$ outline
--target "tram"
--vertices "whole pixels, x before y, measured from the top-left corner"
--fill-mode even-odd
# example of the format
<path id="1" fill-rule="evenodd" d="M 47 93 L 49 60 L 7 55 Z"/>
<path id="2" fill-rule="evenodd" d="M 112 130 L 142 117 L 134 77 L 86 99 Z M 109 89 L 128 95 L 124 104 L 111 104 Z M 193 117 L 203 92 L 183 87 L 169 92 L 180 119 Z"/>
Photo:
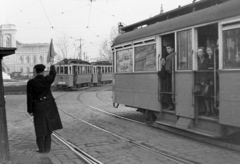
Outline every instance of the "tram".
<path id="1" fill-rule="evenodd" d="M 158 124 L 177 128 L 211 137 L 222 137 L 232 135 L 239 132 L 240 126 L 240 37 L 240 12 L 239 8 L 240 4 L 240 0 L 201 0 L 165 13 L 160 14 L 146 20 L 127 26 L 121 28 L 122 32 L 114 41 L 112 46 L 113 56 L 113 104 L 123 104 L 127 106 L 135 108 L 146 116 L 146 119 Z M 171 85 L 170 91 L 163 91 L 167 88 L 162 88 L 163 80 L 158 76 L 164 69 L 163 63 L 161 63 L 162 58 L 168 61 L 168 51 L 166 48 L 171 44 L 175 54 L 171 57 L 172 66 L 171 64 L 172 71 L 167 71 L 170 80 L 169 85 Z M 169 95 L 171 101 L 174 105 L 174 108 L 169 109 L 163 101 L 163 95 Z M 201 61 L 210 61 L 210 55 L 213 59 L 212 68 L 208 67 L 202 70 Z M 208 82 L 199 83 L 199 77 L 208 78 Z M 207 85 L 211 86 L 211 94 L 207 95 L 206 92 Z M 196 92 L 197 85 L 202 85 L 201 93 Z"/>
<path id="2" fill-rule="evenodd" d="M 91 62 L 92 68 L 92 79 L 93 77 L 92 81 L 93 85 L 109 83 L 113 82 L 112 81 L 112 63 L 105 61 L 100 61 L 92 63 Z"/>
<path id="3" fill-rule="evenodd" d="M 60 88 L 78 88 L 84 86 L 88 86 L 91 84 L 92 80 L 92 67 L 90 63 L 86 61 L 75 59 L 64 59 L 56 64 L 55 66 L 57 71 L 57 74 L 54 82 L 55 86 L 59 87 Z"/>

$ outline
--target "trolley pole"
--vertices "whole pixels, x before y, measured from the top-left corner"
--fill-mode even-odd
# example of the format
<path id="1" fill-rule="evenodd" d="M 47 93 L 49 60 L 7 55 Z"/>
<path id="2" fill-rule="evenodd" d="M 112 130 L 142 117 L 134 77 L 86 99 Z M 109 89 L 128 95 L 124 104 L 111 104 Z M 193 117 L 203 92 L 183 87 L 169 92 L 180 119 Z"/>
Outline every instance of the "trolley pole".
<path id="1" fill-rule="evenodd" d="M 9 145 L 8 140 L 8 138 L 7 124 L 6 115 L 5 102 L 4 93 L 3 81 L 2 70 L 2 62 L 3 56 L 8 56 L 6 55 L 14 54 L 16 49 L 17 48 L 0 48 L 0 163 L 3 163 L 7 161 L 10 161 Z"/>

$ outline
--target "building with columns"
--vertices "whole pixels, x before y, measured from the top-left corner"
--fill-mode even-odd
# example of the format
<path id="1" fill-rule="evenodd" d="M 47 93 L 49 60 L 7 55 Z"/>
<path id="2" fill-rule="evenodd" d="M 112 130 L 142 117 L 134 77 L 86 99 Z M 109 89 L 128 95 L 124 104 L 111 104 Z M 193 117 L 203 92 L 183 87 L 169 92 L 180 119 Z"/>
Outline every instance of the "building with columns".
<path id="1" fill-rule="evenodd" d="M 43 64 L 45 65 L 47 69 L 45 70 L 49 70 L 50 65 L 46 63 L 47 55 L 48 55 L 49 43 L 36 43 L 26 44 L 15 41 L 15 46 L 17 49 L 13 55 L 7 56 L 3 58 L 4 71 L 9 74 L 16 72 L 21 73 L 21 75 L 32 75 L 34 65 L 39 64 Z M 15 37 L 16 29 L 15 25 L 8 24 L 6 25 L 1 25 L 0 28 L 0 33 L 1 37 L 0 44 L 4 47 L 9 47 L 11 44 L 12 40 L 16 40 L 14 39 Z"/>

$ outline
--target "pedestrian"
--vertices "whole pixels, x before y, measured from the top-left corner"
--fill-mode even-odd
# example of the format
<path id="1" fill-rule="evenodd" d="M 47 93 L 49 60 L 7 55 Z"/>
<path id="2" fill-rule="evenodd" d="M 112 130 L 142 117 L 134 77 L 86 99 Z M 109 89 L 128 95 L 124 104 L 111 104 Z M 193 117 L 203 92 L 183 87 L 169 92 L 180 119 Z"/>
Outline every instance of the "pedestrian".
<path id="1" fill-rule="evenodd" d="M 54 130 L 63 129 L 61 121 L 55 101 L 55 100 L 51 92 L 51 85 L 54 81 L 56 75 L 56 71 L 54 65 L 52 65 L 53 63 L 53 58 L 52 58 L 50 63 L 51 65 L 49 75 L 45 76 L 44 77 L 44 72 L 45 66 L 42 64 L 38 64 L 34 66 L 34 73 L 36 76 L 32 79 L 28 81 L 27 86 L 27 111 L 31 117 L 32 116 L 33 116 L 36 138 L 36 142 L 38 147 L 37 152 L 42 153 L 47 153 L 50 151 L 51 147 L 51 135 Z"/>

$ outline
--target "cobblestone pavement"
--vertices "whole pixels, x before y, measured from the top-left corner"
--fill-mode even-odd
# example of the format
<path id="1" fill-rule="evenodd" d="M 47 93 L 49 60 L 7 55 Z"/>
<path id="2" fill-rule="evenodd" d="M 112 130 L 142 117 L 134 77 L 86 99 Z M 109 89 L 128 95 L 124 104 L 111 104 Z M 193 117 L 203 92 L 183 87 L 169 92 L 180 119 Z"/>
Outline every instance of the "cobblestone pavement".
<path id="1" fill-rule="evenodd" d="M 28 118 L 26 114 L 26 95 L 6 95 L 5 99 L 6 101 L 6 108 L 7 118 L 8 132 L 9 142 L 11 161 L 5 163 L 14 164 L 79 164 L 83 163 L 77 156 L 65 146 L 53 137 L 52 148 L 51 152 L 46 154 L 42 154 L 35 152 L 37 148 L 35 140 L 35 135 L 34 128 L 32 122 Z M 55 93 L 56 96 L 61 93 Z"/>
<path id="2" fill-rule="evenodd" d="M 149 147 L 155 148 L 158 150 L 178 157 L 205 164 L 238 164 L 240 160 L 240 153 L 232 151 L 197 141 L 154 128 L 122 120 L 108 116 L 83 105 L 76 99 L 80 98 L 85 103 L 95 107 L 117 113 L 121 113 L 127 115 L 128 111 L 131 115 L 134 111 L 125 107 L 121 107 L 116 109 L 109 105 L 111 98 L 111 91 L 106 91 L 100 92 L 95 91 L 89 92 L 70 92 L 63 96 L 59 97 L 57 101 L 59 106 L 67 112 L 77 117 L 82 118 L 91 122 L 119 135 L 140 143 L 147 145 Z M 63 117 L 65 129 L 61 131 L 61 135 L 65 135 L 67 138 L 71 138 L 73 142 L 104 163 L 157 163 L 175 163 L 170 161 L 160 161 L 165 160 L 162 156 L 150 153 L 128 143 L 118 140 L 114 137 L 89 127 L 86 125 L 65 115 L 61 113 L 62 119 Z M 99 100 L 100 97 L 103 100 Z"/>

